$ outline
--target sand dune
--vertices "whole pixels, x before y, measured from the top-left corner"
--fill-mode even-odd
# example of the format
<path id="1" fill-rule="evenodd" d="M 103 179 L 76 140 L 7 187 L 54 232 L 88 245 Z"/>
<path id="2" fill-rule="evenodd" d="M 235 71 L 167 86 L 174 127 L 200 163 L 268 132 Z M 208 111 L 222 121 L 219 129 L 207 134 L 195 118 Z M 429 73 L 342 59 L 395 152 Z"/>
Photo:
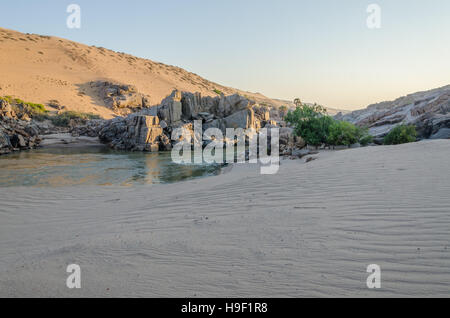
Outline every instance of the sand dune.
<path id="1" fill-rule="evenodd" d="M 241 91 L 237 89 L 226 87 L 207 80 L 195 74 L 174 66 L 167 65 L 102 48 L 89 46 L 59 38 L 32 34 L 26 34 L 6 29 L 0 28 L 0 96 L 13 96 L 31 102 L 46 104 L 55 99 L 67 109 L 98 114 L 108 119 L 115 114 L 90 91 L 88 83 L 92 81 L 105 80 L 117 83 L 137 86 L 138 91 L 150 97 L 150 103 L 158 104 L 175 89 L 192 92 L 199 92 L 206 96 L 217 96 L 216 89 L 227 95 L 238 93 L 249 96 L 258 101 L 279 106 L 283 102 L 270 99 L 260 94 Z"/>
<path id="2" fill-rule="evenodd" d="M 202 296 L 206 297 L 267 296 L 372 296 L 450 296 L 450 183 L 448 161 L 450 154 L 450 141 L 440 140 L 388 147 L 373 147 L 320 154 L 320 159 L 306 164 L 300 161 L 284 161 L 278 175 L 262 176 L 256 167 L 236 166 L 228 174 L 170 185 L 145 186 L 132 188 L 106 187 L 84 188 L 13 188 L 0 191 L 0 296 Z M 69 291 L 65 285 L 67 264 L 78 263 L 82 269 L 82 289 Z M 366 269 L 368 264 L 379 264 L 382 271 L 382 289 L 374 291 L 366 288 Z"/>

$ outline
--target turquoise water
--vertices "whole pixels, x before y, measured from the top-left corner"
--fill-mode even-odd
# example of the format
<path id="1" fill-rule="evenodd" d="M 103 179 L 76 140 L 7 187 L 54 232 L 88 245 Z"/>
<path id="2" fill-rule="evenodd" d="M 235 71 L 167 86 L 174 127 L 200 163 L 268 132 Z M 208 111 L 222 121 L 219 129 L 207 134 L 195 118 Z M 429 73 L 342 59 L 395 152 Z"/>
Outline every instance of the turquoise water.
<path id="1" fill-rule="evenodd" d="M 82 148 L 44 148 L 35 150 L 19 152 L 0 157 L 0 187 L 25 186 L 50 187 L 86 185 L 120 185 L 124 186 L 165 183 L 169 183 L 220 174 L 220 165 L 179 165 L 172 162 L 170 152 L 160 153 L 117 152 L 104 147 L 84 147 Z"/>

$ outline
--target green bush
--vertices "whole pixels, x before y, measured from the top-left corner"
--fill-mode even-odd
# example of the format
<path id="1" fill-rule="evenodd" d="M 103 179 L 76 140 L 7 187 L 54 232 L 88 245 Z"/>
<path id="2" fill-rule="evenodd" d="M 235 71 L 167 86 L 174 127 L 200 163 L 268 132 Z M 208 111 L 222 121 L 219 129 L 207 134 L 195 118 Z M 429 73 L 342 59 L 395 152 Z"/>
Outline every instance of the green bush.
<path id="1" fill-rule="evenodd" d="M 367 145 L 373 141 L 373 137 L 369 135 L 368 129 L 355 126 L 354 124 L 344 121 L 338 121 L 327 115 L 326 109 L 319 105 L 315 104 L 311 106 L 302 104 L 298 98 L 297 103 L 301 106 L 297 106 L 296 111 L 289 111 L 284 120 L 294 126 L 294 131 L 295 135 L 303 138 L 308 145 L 317 146 L 322 144 L 335 145 L 351 145 L 359 142 L 363 146 Z"/>
<path id="2" fill-rule="evenodd" d="M 217 94 L 220 95 L 222 95 L 222 91 L 221 91 L 217 89 L 212 90 Z"/>
<path id="3" fill-rule="evenodd" d="M 330 125 L 327 140 L 328 145 L 347 145 L 347 146 L 358 143 L 363 135 L 364 130 L 356 126 L 351 123 L 344 121 L 335 121 Z"/>
<path id="4" fill-rule="evenodd" d="M 390 131 L 388 135 L 384 138 L 384 144 L 387 145 L 394 145 L 407 143 L 414 142 L 417 140 L 417 134 L 416 129 L 414 125 L 399 125 Z"/>
<path id="5" fill-rule="evenodd" d="M 367 134 L 363 135 L 360 140 L 361 141 L 359 141 L 362 146 L 367 146 L 369 144 L 373 143 L 373 136 L 369 135 L 367 131 Z"/>
<path id="6" fill-rule="evenodd" d="M 289 111 L 285 118 L 286 121 L 294 126 L 294 133 L 304 139 L 307 144 L 317 146 L 327 142 L 328 135 L 330 126 L 332 125 L 334 120 L 329 116 L 328 116 L 325 108 L 319 105 L 308 106 L 310 105 L 301 104 L 301 105 L 297 107 L 295 111 Z"/>

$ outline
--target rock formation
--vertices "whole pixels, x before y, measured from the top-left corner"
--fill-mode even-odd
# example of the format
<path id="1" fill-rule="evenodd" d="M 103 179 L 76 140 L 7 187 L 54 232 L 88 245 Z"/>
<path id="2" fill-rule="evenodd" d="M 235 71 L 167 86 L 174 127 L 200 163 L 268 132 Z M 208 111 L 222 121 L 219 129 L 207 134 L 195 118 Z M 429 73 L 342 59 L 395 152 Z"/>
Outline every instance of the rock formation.
<path id="1" fill-rule="evenodd" d="M 102 142 L 108 144 L 113 148 L 118 150 L 141 151 L 145 151 L 154 152 L 159 151 L 159 144 L 162 139 L 163 130 L 159 124 L 159 120 L 158 117 L 133 114 L 125 118 L 118 117 L 105 123 L 99 132 L 99 137 Z"/>
<path id="2" fill-rule="evenodd" d="M 198 120 L 202 121 L 203 132 L 209 128 L 219 128 L 225 136 L 227 128 L 253 128 L 257 131 L 264 126 L 277 124 L 270 120 L 270 110 L 266 107 L 260 106 L 245 97 L 236 94 L 228 96 L 221 95 L 213 98 L 208 96 L 203 97 L 198 93 L 179 92 L 175 90 L 157 106 L 145 109 L 125 117 L 121 117 L 110 120 L 103 124 L 98 130 L 101 141 L 108 144 L 115 149 L 139 151 L 156 151 L 159 144 L 159 150 L 170 150 L 172 146 L 171 134 L 174 129 L 180 128 L 192 137 L 192 143 L 195 139 L 202 144 L 201 136 L 194 136 L 193 121 Z M 86 128 L 81 129 L 81 134 L 85 131 L 94 133 L 95 129 Z"/>
<path id="3" fill-rule="evenodd" d="M 96 93 L 99 98 L 102 99 L 106 106 L 107 106 L 116 112 L 122 114 L 127 114 L 134 112 L 143 108 L 150 107 L 149 97 L 143 94 L 139 93 L 136 87 L 132 85 L 115 84 L 107 81 L 97 81 L 95 82 L 90 82 L 90 86 Z"/>
<path id="4" fill-rule="evenodd" d="M 39 137 L 39 130 L 36 125 L 29 121 L 25 121 L 18 118 L 15 112 L 9 103 L 3 100 L 0 100 L 0 155 L 9 153 L 13 151 L 32 149 L 38 146 L 41 140 Z"/>
<path id="5" fill-rule="evenodd" d="M 345 120 L 361 126 L 369 127 L 370 132 L 379 143 L 384 136 L 388 134 L 391 129 L 400 124 L 411 124 L 416 126 L 418 133 L 418 137 L 422 139 L 433 138 L 450 138 L 450 85 L 444 87 L 424 92 L 414 93 L 391 102 L 384 102 L 368 106 L 366 109 L 355 111 L 344 115 L 338 114 L 335 119 Z"/>

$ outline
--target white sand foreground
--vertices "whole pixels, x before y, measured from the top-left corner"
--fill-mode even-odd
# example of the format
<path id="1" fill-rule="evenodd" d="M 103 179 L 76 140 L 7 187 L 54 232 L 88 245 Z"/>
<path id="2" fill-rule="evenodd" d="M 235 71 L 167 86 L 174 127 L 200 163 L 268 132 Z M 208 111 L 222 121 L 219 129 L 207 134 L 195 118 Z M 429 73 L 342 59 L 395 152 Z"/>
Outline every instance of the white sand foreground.
<path id="1" fill-rule="evenodd" d="M 329 153 L 308 164 L 298 161 L 284 161 L 278 175 L 262 176 L 255 167 L 237 166 L 228 174 L 170 185 L 140 186 L 133 187 L 7 188 L 0 189 L 0 296 L 60 297 L 115 296 L 235 297 L 244 296 L 266 297 L 335 296 L 377 297 L 384 296 L 450 296 L 450 140 L 437 140 L 397 146 L 362 148 Z M 81 265 L 81 290 L 69 290 L 66 286 L 66 266 L 73 263 Z M 368 264 L 378 264 L 381 268 L 382 287 L 378 290 L 369 290 L 366 286 Z"/>

